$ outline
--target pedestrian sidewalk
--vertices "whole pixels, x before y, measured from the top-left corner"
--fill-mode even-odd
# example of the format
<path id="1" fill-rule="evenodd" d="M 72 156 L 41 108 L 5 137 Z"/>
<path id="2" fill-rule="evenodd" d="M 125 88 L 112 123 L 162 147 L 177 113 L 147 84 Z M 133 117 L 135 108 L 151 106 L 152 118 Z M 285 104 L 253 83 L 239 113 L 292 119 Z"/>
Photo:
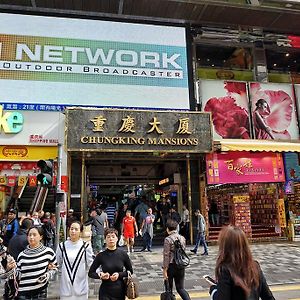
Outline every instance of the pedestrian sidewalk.
<path id="1" fill-rule="evenodd" d="M 259 262 L 266 276 L 267 280 L 270 285 L 292 284 L 295 283 L 300 284 L 300 243 L 283 242 L 281 243 L 269 243 L 255 244 L 251 246 L 254 258 Z M 133 264 L 134 274 L 138 281 L 139 285 L 139 291 L 141 296 L 159 295 L 163 291 L 162 262 L 162 247 L 153 248 L 153 252 L 135 252 L 130 255 Z M 186 248 L 191 260 L 190 266 L 186 268 L 186 276 L 185 285 L 187 290 L 193 293 L 200 292 L 208 292 L 208 285 L 202 278 L 203 274 L 208 274 L 214 277 L 214 270 L 218 249 L 216 245 L 209 247 L 209 256 L 195 255 L 189 251 L 192 247 Z M 58 276 L 56 280 L 50 282 L 48 293 L 48 299 L 59 299 L 59 281 Z M 100 280 L 96 280 L 90 279 L 90 292 L 89 299 L 98 299 L 98 293 Z"/>

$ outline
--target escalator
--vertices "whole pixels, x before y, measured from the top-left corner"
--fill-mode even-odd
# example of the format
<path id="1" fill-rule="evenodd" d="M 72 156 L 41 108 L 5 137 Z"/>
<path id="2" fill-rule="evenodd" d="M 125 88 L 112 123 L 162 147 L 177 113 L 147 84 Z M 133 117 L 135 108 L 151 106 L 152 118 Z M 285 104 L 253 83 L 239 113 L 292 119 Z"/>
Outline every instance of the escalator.
<path id="1" fill-rule="evenodd" d="M 28 186 L 26 186 L 21 196 L 20 194 L 18 204 L 19 212 L 22 213 L 37 211 L 42 210 L 49 212 L 54 212 L 55 210 L 55 189 L 51 187 L 50 188 L 39 186 L 32 187 Z"/>

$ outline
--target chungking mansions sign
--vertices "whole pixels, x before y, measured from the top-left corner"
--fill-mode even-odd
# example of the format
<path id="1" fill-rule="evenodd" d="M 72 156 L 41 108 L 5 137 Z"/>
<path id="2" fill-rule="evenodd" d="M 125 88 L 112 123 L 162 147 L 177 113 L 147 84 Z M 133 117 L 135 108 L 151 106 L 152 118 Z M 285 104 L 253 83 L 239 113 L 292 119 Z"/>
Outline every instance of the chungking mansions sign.
<path id="1" fill-rule="evenodd" d="M 133 110 L 111 109 L 95 109 L 71 108 L 66 110 L 66 127 L 67 133 L 66 140 L 66 144 L 68 151 L 111 151 L 122 152 L 135 151 L 150 152 L 155 151 L 178 152 L 196 152 L 201 153 L 212 151 L 212 143 L 210 114 L 206 113 L 196 112 L 160 111 Z"/>

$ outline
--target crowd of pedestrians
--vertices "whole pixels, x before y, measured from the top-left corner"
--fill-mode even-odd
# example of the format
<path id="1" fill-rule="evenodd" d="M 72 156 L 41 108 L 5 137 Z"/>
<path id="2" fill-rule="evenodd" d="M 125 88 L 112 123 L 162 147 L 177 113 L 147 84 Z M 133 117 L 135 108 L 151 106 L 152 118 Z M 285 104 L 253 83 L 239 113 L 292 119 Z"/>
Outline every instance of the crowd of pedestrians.
<path id="1" fill-rule="evenodd" d="M 16 211 L 12 209 L 8 210 L 7 218 L 1 222 L 2 243 L 0 245 L 0 278 L 5 279 L 5 289 L 4 300 L 39 300 L 47 299 L 47 291 L 49 280 L 60 268 L 60 300 L 84 300 L 89 298 L 88 277 L 99 279 L 100 284 L 99 293 L 99 300 L 125 300 L 126 294 L 126 284 L 125 280 L 133 271 L 130 255 L 134 252 L 134 241 L 137 236 L 141 235 L 143 243 L 142 251 L 152 251 L 152 241 L 154 233 L 154 227 L 159 217 L 166 236 L 164 240 L 162 262 L 163 278 L 168 284 L 172 295 L 173 281 L 180 297 L 184 300 L 190 300 L 190 295 L 184 287 L 185 275 L 185 268 L 176 261 L 178 242 L 182 250 L 186 252 L 186 241 L 189 234 L 190 213 L 184 204 L 182 214 L 177 213 L 176 207 L 164 199 L 160 202 L 161 206 L 159 210 L 155 207 L 155 215 L 151 206 L 144 198 L 134 209 L 127 201 L 118 209 L 111 203 L 107 206 L 108 210 L 95 202 L 95 206 L 90 209 L 89 218 L 84 225 L 91 225 L 92 236 L 91 243 L 83 241 L 81 237 L 83 226 L 77 219 L 72 209 L 69 210 L 67 219 L 68 239 L 60 243 L 55 252 L 53 248 L 53 240 L 55 236 L 54 221 L 49 213 L 41 211 L 17 219 Z M 274 300 L 273 296 L 258 263 L 252 257 L 246 236 L 242 230 L 233 226 L 227 226 L 222 229 L 219 238 L 219 251 L 215 272 L 216 283 L 211 283 L 210 292 L 212 300 L 259 300 Z M 208 255 L 208 248 L 205 238 L 207 224 L 199 209 L 195 211 L 197 233 L 195 247 L 190 251 L 196 254 L 200 245 L 205 249 L 202 255 Z M 124 238 L 127 251 L 117 246 L 120 237 Z M 164 208 L 168 206 L 168 214 Z"/>

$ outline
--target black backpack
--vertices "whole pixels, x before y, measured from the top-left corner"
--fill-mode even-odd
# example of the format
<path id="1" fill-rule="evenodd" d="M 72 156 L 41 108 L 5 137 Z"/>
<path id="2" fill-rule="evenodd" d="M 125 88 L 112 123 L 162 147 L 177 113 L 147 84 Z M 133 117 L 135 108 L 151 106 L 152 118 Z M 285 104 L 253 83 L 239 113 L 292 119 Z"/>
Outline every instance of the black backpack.
<path id="1" fill-rule="evenodd" d="M 178 268 L 183 268 L 187 267 L 190 263 L 190 259 L 184 250 L 180 241 L 178 240 L 180 239 L 176 239 L 174 242 L 174 262 Z"/>

